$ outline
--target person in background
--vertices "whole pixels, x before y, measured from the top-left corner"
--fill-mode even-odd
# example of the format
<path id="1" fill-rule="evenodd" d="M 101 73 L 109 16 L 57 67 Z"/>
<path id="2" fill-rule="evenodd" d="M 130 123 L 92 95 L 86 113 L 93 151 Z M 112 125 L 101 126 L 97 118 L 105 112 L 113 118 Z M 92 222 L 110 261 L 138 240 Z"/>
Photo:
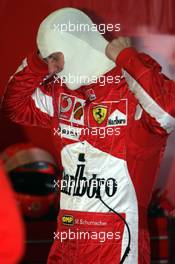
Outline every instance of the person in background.
<path id="1" fill-rule="evenodd" d="M 23 222 L 19 211 L 16 202 L 12 188 L 10 183 L 5 172 L 2 161 L 0 159 L 0 263 L 5 264 L 18 264 L 22 257 L 24 252 L 24 239 L 25 235 Z"/>

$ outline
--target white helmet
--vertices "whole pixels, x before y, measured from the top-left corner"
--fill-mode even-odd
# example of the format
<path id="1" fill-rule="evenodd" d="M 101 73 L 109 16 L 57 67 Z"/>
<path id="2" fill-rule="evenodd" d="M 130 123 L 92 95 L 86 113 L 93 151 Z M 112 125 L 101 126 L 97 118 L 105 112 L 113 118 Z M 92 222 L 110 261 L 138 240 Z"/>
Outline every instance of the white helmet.
<path id="1" fill-rule="evenodd" d="M 39 28 L 37 36 L 37 45 L 42 57 L 45 58 L 55 52 L 61 52 L 64 54 L 65 62 L 64 69 L 57 75 L 61 78 L 64 78 L 68 88 L 72 90 L 78 89 L 80 86 L 89 84 L 93 82 L 94 78 L 97 78 L 110 70 L 115 66 L 114 62 L 108 59 L 105 54 L 105 49 L 108 43 L 99 32 L 89 17 L 80 10 L 72 8 L 63 8 L 52 13 L 44 19 Z"/>

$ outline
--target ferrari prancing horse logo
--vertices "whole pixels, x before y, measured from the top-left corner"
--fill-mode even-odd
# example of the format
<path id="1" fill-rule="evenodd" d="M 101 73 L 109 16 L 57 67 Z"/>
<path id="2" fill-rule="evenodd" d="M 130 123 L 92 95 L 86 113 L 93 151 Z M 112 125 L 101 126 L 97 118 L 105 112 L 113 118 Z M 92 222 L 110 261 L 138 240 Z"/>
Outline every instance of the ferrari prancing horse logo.
<path id="1" fill-rule="evenodd" d="M 98 105 L 98 106 L 93 107 L 92 112 L 93 110 L 93 116 L 95 120 L 98 124 L 102 124 L 106 117 L 107 113 L 107 107 Z"/>

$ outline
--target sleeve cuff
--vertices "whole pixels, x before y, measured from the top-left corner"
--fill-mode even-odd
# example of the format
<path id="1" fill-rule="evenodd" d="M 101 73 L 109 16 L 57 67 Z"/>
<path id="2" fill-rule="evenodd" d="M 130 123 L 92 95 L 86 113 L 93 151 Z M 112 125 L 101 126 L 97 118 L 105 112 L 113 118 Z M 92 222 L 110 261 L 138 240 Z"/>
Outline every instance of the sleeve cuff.
<path id="1" fill-rule="evenodd" d="M 120 52 L 118 56 L 117 57 L 116 61 L 116 65 L 122 68 L 123 68 L 124 65 L 128 62 L 130 62 L 131 58 L 135 57 L 136 55 L 137 57 L 138 52 L 133 48 L 129 47 L 131 48 L 126 48 Z"/>
<path id="2" fill-rule="evenodd" d="M 48 66 L 45 62 L 40 59 L 36 51 L 35 52 L 29 55 L 27 61 L 28 59 L 28 64 L 32 71 L 36 72 L 37 73 L 44 74 L 42 75 L 47 75 L 48 73 Z"/>

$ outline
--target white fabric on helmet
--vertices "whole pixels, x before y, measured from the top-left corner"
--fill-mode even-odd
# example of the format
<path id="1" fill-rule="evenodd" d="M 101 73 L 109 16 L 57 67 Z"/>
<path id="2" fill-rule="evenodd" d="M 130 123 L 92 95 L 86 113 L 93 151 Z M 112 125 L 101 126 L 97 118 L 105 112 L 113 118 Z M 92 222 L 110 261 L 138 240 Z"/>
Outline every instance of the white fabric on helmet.
<path id="1" fill-rule="evenodd" d="M 64 54 L 65 62 L 64 68 L 61 72 L 57 74 L 60 78 L 64 78 L 67 87 L 72 90 L 78 89 L 80 86 L 90 84 L 99 77 L 115 67 L 114 62 L 108 59 L 105 54 L 105 49 L 108 43 L 100 33 L 94 28 L 94 24 L 87 15 L 78 9 L 70 8 L 63 8 L 51 13 L 41 24 L 38 31 L 37 40 L 37 45 L 42 57 L 45 58 L 55 52 L 61 52 Z"/>

